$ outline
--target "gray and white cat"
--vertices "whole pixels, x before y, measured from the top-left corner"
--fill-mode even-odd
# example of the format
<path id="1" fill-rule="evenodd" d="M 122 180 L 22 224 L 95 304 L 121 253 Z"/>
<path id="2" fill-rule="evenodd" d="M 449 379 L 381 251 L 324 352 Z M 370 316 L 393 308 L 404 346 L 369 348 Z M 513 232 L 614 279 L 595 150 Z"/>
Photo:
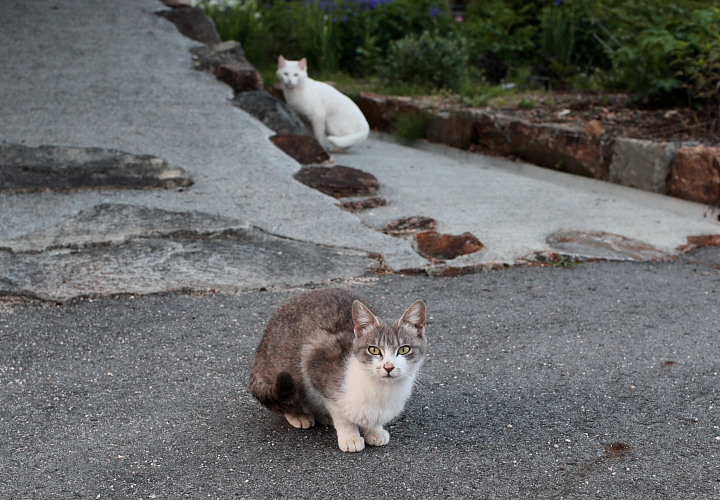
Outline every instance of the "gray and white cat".
<path id="1" fill-rule="evenodd" d="M 324 424 L 332 422 L 336 430 L 339 448 L 348 452 L 362 451 L 366 445 L 381 446 L 389 443 L 389 433 L 382 427 L 401 413 L 412 391 L 418 372 L 426 357 L 427 340 L 425 334 L 426 311 L 423 301 L 415 301 L 395 323 L 389 324 L 375 314 L 352 292 L 337 287 L 299 294 L 281 305 L 271 317 L 255 354 L 250 384 L 253 396 L 269 409 L 284 416 L 293 427 L 306 429 L 314 426 L 316 420 Z"/>
<path id="2" fill-rule="evenodd" d="M 307 62 L 305 58 L 298 61 L 290 61 L 280 55 L 278 59 L 278 67 L 277 74 L 283 86 L 283 91 L 287 104 L 311 123 L 313 134 L 317 141 L 322 145 L 326 134 L 328 142 L 333 146 L 335 152 L 342 152 L 365 140 L 369 133 L 369 125 L 361 110 L 351 99 L 327 83 L 317 81 L 309 77 L 307 71 Z"/>

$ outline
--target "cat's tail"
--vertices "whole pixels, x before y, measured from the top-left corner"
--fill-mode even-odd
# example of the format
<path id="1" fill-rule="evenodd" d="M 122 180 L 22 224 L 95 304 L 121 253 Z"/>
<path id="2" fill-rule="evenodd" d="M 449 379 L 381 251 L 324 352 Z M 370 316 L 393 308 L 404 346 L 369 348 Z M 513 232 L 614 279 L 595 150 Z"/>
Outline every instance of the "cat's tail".
<path id="1" fill-rule="evenodd" d="M 295 382 L 291 375 L 287 372 L 281 372 L 277 376 L 274 382 L 266 378 L 252 375 L 250 383 L 251 394 L 262 404 L 272 411 L 282 414 L 288 413 L 295 407 L 295 403 L 297 399 L 297 390 Z"/>
<path id="2" fill-rule="evenodd" d="M 335 148 L 341 150 L 347 149 L 367 139 L 369 132 L 369 127 L 364 127 L 363 129 L 355 133 L 343 136 L 328 136 L 327 138 L 329 143 Z"/>

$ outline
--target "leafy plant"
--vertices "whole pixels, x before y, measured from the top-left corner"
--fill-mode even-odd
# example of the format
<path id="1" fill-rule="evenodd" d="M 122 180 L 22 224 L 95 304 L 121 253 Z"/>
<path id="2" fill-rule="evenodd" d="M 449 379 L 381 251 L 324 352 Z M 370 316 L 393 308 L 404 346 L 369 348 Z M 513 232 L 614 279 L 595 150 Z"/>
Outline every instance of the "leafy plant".
<path id="1" fill-rule="evenodd" d="M 523 97 L 518 104 L 518 108 L 525 109 L 532 109 L 536 107 L 536 101 L 528 97 Z"/>
<path id="2" fill-rule="evenodd" d="M 468 57 L 467 46 L 463 38 L 456 36 L 443 36 L 435 32 L 426 32 L 419 35 L 411 35 L 391 43 L 386 57 L 378 68 L 378 75 L 389 83 L 398 81 L 430 90 L 448 89 L 459 91 L 467 75 L 468 63 Z"/>
<path id="3" fill-rule="evenodd" d="M 523 63 L 531 59 L 537 45 L 538 21 L 538 13 L 542 4 L 538 2 L 529 2 L 521 0 L 471 0 L 467 3 L 466 17 L 460 28 L 462 34 L 472 43 L 472 52 L 475 56 L 471 63 L 482 66 L 482 57 L 488 52 L 496 55 L 501 59 L 508 61 L 512 64 Z"/>
<path id="4" fill-rule="evenodd" d="M 717 29 L 720 18 L 720 8 L 695 11 L 690 19 L 681 26 L 681 34 L 683 38 L 672 53 L 670 65 L 676 71 L 675 76 L 681 80 L 687 92 L 690 103 L 696 107 L 704 110 L 706 121 L 711 124 L 709 128 L 713 130 L 720 130 L 720 34 Z"/>
<path id="5" fill-rule="evenodd" d="M 351 74 L 364 75 L 374 72 L 378 62 L 385 57 L 392 42 L 413 34 L 419 34 L 425 31 L 450 32 L 451 22 L 443 0 L 399 0 L 371 1 L 367 0 L 351 1 L 346 0 L 342 5 L 342 14 L 339 18 L 342 25 L 339 31 L 342 45 L 341 68 Z"/>
<path id="6" fill-rule="evenodd" d="M 426 137 L 429 124 L 432 116 L 426 112 L 418 112 L 414 111 L 410 112 L 401 113 L 394 119 L 392 128 L 394 136 L 398 142 L 408 145 Z"/>
<path id="7" fill-rule="evenodd" d="M 505 89 L 490 84 L 512 81 L 519 89 L 527 89 L 535 78 L 563 79 L 552 84 L 577 89 L 628 91 L 643 103 L 651 105 L 691 105 L 706 114 L 706 121 L 716 120 L 720 114 L 720 0 L 544 0 L 468 0 L 462 18 L 452 19 L 445 0 L 202 0 L 198 1 L 213 18 L 223 39 L 239 40 L 249 60 L 264 73 L 272 74 L 279 53 L 291 59 L 307 57 L 313 77 L 337 79 L 341 72 L 373 82 L 380 76 L 386 91 L 424 93 L 445 89 L 460 93 L 462 101 L 477 106 L 514 96 Z"/>
<path id="8" fill-rule="evenodd" d="M 564 65 L 569 65 L 572 61 L 575 38 L 575 19 L 571 10 L 550 6 L 542 8 L 540 17 L 541 33 L 541 42 L 540 44 L 543 55 Z"/>

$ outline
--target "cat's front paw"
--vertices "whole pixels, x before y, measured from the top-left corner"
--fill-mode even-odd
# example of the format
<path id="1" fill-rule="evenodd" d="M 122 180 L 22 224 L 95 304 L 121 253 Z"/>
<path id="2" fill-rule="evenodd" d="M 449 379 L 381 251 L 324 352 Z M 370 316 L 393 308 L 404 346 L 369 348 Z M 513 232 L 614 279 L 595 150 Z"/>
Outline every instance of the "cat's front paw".
<path id="1" fill-rule="evenodd" d="M 315 420 L 312 415 L 302 414 L 288 414 L 290 413 L 284 415 L 286 419 L 290 424 L 292 426 L 299 429 L 307 429 L 313 427 L 315 424 Z"/>
<path id="2" fill-rule="evenodd" d="M 345 452 L 358 452 L 363 450 L 365 446 L 365 441 L 362 437 L 358 436 L 356 437 L 342 438 L 338 437 L 338 444 L 340 449 Z"/>
<path id="3" fill-rule="evenodd" d="M 389 432 L 381 428 L 379 429 L 374 429 L 365 433 L 364 439 L 367 444 L 373 446 L 381 446 L 386 445 L 389 441 L 390 437 Z"/>

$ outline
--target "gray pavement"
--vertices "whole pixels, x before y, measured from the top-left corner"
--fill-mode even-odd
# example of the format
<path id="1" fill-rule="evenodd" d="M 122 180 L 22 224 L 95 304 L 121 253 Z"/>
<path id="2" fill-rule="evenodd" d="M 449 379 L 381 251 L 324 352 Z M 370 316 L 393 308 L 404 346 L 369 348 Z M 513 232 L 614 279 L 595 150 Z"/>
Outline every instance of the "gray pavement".
<path id="1" fill-rule="evenodd" d="M 337 450 L 334 430 L 322 427 L 300 432 L 253 401 L 247 388 L 251 357 L 272 308 L 298 290 L 212 294 L 170 294 L 75 300 L 62 306 L 39 303 L 0 305 L 0 498 L 156 498 L 329 499 L 333 498 L 504 499 L 535 498 L 714 499 L 720 497 L 720 314 L 720 250 L 707 249 L 667 263 L 590 263 L 571 268 L 528 267 L 449 278 L 387 276 L 344 284 L 380 304 L 388 317 L 399 315 L 417 297 L 428 302 L 430 355 L 405 413 L 390 426 L 390 444 L 349 455 Z"/>
<path id="2" fill-rule="evenodd" d="M 130 0 L 109 4 L 95 0 L 9 0 L 0 8 L 0 142 L 6 145 L 100 148 L 156 157 L 186 172 L 195 184 L 177 189 L 96 189 L 0 193 L 0 498 L 9 498 L 657 498 L 717 498 L 720 494 L 720 414 L 718 410 L 720 251 L 712 247 L 676 257 L 689 236 L 720 233 L 717 211 L 701 205 L 431 145 L 407 148 L 377 136 L 335 161 L 376 174 L 389 205 L 354 215 L 336 208 L 337 201 L 293 180 L 300 166 L 266 140 L 273 132 L 229 103 L 230 89 L 192 66 L 188 42 L 168 21 L 152 14 L 163 6 L 154 0 Z M 272 308 L 296 291 L 330 283 L 351 287 L 382 304 L 392 317 L 418 297 L 429 303 L 432 353 L 408 410 L 392 425 L 390 445 L 351 456 L 338 452 L 330 429 L 295 431 L 253 402 L 246 388 L 250 358 Z M 434 217 L 442 233 L 474 233 L 487 249 L 438 265 L 418 256 L 410 239 L 390 237 L 379 231 L 387 222 L 412 214 Z M 382 263 L 392 270 L 434 271 L 444 266 L 490 268 L 527 263 L 554 252 L 646 262 L 599 262 L 564 268 L 530 266 L 453 278 L 379 275 L 372 270 Z M 567 250 L 552 235 L 570 231 L 599 240 Z M 608 251 L 607 234 L 624 243 Z"/>

